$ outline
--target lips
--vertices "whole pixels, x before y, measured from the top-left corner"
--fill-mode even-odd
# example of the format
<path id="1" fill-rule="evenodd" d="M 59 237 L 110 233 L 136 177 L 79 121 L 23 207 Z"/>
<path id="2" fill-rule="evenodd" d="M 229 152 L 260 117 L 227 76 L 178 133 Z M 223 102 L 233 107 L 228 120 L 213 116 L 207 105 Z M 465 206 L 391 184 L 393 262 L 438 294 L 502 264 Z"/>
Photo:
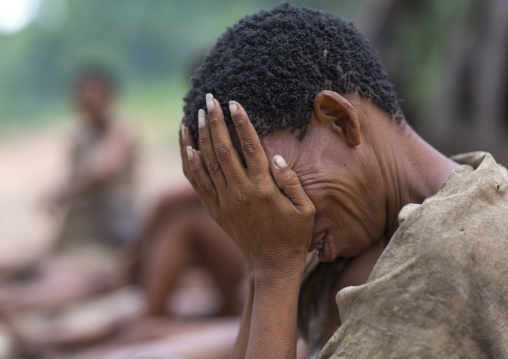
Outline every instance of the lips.
<path id="1" fill-rule="evenodd" d="M 308 251 L 310 252 L 317 248 L 318 251 L 322 251 L 324 249 L 326 236 L 327 232 L 325 231 L 317 235 L 313 238 L 310 246 Z"/>

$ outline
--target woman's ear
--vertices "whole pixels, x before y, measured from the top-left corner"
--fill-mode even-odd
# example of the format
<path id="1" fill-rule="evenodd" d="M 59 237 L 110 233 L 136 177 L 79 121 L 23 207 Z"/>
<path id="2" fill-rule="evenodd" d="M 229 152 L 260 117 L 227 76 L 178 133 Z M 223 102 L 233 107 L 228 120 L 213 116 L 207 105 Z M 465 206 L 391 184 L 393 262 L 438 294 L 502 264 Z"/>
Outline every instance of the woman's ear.
<path id="1" fill-rule="evenodd" d="M 314 100 L 314 114 L 318 121 L 331 124 L 333 130 L 343 137 L 346 143 L 352 147 L 359 145 L 361 141 L 360 138 L 360 126 L 357 112 L 351 103 L 338 93 L 332 91 L 324 90 L 317 95 Z"/>

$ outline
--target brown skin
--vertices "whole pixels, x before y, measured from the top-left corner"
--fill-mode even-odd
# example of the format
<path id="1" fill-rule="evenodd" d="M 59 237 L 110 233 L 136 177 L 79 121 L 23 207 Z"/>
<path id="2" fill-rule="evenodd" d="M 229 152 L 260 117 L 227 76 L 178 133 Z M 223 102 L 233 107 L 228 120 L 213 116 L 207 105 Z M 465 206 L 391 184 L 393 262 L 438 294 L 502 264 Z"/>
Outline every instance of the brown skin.
<path id="1" fill-rule="evenodd" d="M 206 213 L 200 206 L 195 209 L 189 209 L 166 219 L 167 223 L 158 235 L 153 244 L 148 250 L 148 259 L 143 272 L 142 281 L 146 296 L 147 302 L 145 314 L 149 316 L 161 316 L 165 314 L 167 297 L 173 290 L 181 273 L 191 265 L 198 264 L 204 267 L 211 275 L 217 285 L 222 298 L 223 304 L 220 315 L 239 315 L 241 308 L 241 303 L 237 295 L 237 290 L 245 271 L 245 263 L 241 252 L 238 247 Z"/>
<path id="2" fill-rule="evenodd" d="M 87 77 L 82 79 L 77 83 L 74 94 L 75 103 L 78 110 L 85 115 L 84 120 L 88 122 L 92 125 L 95 123 L 98 124 L 105 118 L 109 110 L 113 97 L 113 93 L 109 86 L 103 82 L 103 80 L 92 77 Z"/>
<path id="3" fill-rule="evenodd" d="M 199 152 L 191 139 L 186 128 L 182 127 L 182 158 L 186 175 L 197 190 L 211 215 L 241 247 L 248 261 L 252 281 L 251 290 L 233 358 L 295 358 L 297 333 L 296 324 L 296 305 L 307 253 L 311 246 L 311 239 L 327 232 L 321 260 L 329 261 L 341 256 L 359 256 L 382 241 L 387 241 L 397 228 L 397 217 L 400 210 L 406 203 L 419 203 L 437 192 L 450 173 L 458 165 L 425 143 L 408 125 L 398 125 L 389 115 L 356 94 L 341 95 L 331 91 L 322 91 L 315 98 L 313 115 L 307 136 L 301 141 L 289 131 L 275 132 L 260 140 L 241 105 L 231 111 L 241 149 L 234 147 L 218 103 L 209 98 L 207 102 L 208 116 L 199 130 Z M 245 157 L 246 167 L 241 162 L 239 152 Z M 285 158 L 286 166 L 277 154 Z"/>
<path id="4" fill-rule="evenodd" d="M 4 305 L 9 305 L 11 309 L 27 309 L 31 307 L 46 307 L 55 306 L 85 297 L 121 284 L 117 278 L 104 278 L 99 282 L 82 275 L 82 271 L 63 257 L 58 259 L 52 258 L 43 268 L 39 268 L 43 275 L 35 281 L 28 284 L 12 285 L 8 290 L 4 288 L 3 293 Z M 96 151 L 98 155 L 83 169 L 70 174 L 67 179 L 44 203 L 52 210 L 65 205 L 69 201 L 79 196 L 84 195 L 97 186 L 108 182 L 128 165 L 133 146 L 133 140 L 130 134 L 124 129 L 118 126 L 112 126 Z M 77 84 L 74 94 L 76 107 L 80 110 L 85 127 L 98 129 L 108 125 L 112 94 L 108 86 L 96 78 L 84 78 Z M 74 270 L 77 276 L 73 283 L 75 285 L 65 291 L 61 290 L 64 281 L 68 281 Z"/>
<path id="5" fill-rule="evenodd" d="M 131 156 L 134 144 L 132 136 L 126 129 L 119 126 L 114 126 L 107 131 L 107 135 L 100 144 L 101 148 L 97 150 L 98 156 L 83 170 L 78 173 L 72 173 L 68 180 L 57 190 L 48 203 L 52 208 L 87 192 L 97 186 L 107 182 L 127 166 Z M 86 127 L 98 130 L 109 125 L 110 109 L 113 96 L 110 88 L 100 80 L 93 78 L 85 78 L 77 84 L 74 95 L 75 105 L 82 115 L 81 119 Z"/>
<path id="6" fill-rule="evenodd" d="M 31 282 L 7 285 L 2 287 L 1 309 L 7 311 L 14 316 L 16 310 L 39 309 L 56 307 L 89 297 L 97 293 L 116 288 L 124 284 L 123 278 L 117 273 L 99 278 L 92 277 L 64 255 L 55 254 L 42 265 L 38 267 L 39 276 Z M 108 182 L 128 165 L 134 144 L 131 134 L 121 126 L 111 125 L 96 151 L 98 155 L 82 170 L 71 173 L 66 180 L 45 203 L 52 210 L 64 206 L 69 201 L 79 196 L 85 195 L 96 187 Z M 75 88 L 74 97 L 75 104 L 82 116 L 83 126 L 89 129 L 98 130 L 102 129 L 109 124 L 110 110 L 113 95 L 110 88 L 101 80 L 91 77 L 81 79 Z M 64 336 L 55 340 L 65 341 Z M 93 333 L 89 336 L 95 338 L 97 334 Z"/>
<path id="7" fill-rule="evenodd" d="M 125 265 L 128 281 L 132 283 L 137 282 L 139 274 L 141 270 L 141 265 L 147 250 L 154 246 L 154 240 L 160 236 L 161 229 L 167 226 L 168 219 L 183 211 L 202 208 L 201 200 L 191 185 L 164 193 L 149 214 L 143 226 L 139 237 L 129 249 L 126 257 Z"/>
<path id="8" fill-rule="evenodd" d="M 168 192 L 162 197 L 151 213 L 138 240 L 129 250 L 128 259 L 126 264 L 129 282 L 135 282 L 140 280 L 146 292 L 147 304 L 145 314 L 151 316 L 161 316 L 165 314 L 167 297 L 174 287 L 181 273 L 191 265 L 196 264 L 201 265 L 209 271 L 215 281 L 222 296 L 223 306 L 219 315 L 238 315 L 241 309 L 241 305 L 237 293 L 238 286 L 245 272 L 245 264 L 242 253 L 237 246 L 229 237 L 207 214 L 196 191 L 190 186 L 185 186 Z"/>

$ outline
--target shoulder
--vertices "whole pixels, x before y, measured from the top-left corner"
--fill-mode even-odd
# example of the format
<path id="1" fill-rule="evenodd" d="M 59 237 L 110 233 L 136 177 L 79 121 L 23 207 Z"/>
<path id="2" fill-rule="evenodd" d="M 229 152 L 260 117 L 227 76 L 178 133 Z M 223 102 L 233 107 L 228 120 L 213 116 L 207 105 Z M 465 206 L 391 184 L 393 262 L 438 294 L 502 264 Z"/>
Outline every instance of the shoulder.
<path id="1" fill-rule="evenodd" d="M 481 346 L 477 345 L 480 328 L 482 334 L 481 343 L 503 337 L 508 318 L 505 314 L 508 295 L 508 267 L 506 263 L 508 255 L 508 178 L 505 168 L 496 164 L 489 154 L 476 166 L 461 166 L 454 171 L 438 193 L 420 205 L 409 205 L 401 211 L 399 227 L 377 263 L 367 283 L 361 286 L 344 288 L 336 296 L 342 324 L 318 358 L 381 357 L 393 357 L 395 352 L 401 357 L 480 357 L 483 352 Z"/>
<path id="2" fill-rule="evenodd" d="M 486 262 L 508 251 L 508 179 L 507 170 L 496 163 L 490 155 L 486 154 L 476 169 L 470 166 L 461 166 L 454 170 L 439 192 L 434 196 L 428 198 L 421 205 L 411 204 L 403 208 L 399 215 L 399 226 L 375 269 L 378 276 L 387 273 L 398 263 L 404 263 L 409 260 L 425 263 L 426 267 L 435 266 L 446 272 L 456 270 L 474 271 L 480 268 L 468 265 L 479 259 Z"/>

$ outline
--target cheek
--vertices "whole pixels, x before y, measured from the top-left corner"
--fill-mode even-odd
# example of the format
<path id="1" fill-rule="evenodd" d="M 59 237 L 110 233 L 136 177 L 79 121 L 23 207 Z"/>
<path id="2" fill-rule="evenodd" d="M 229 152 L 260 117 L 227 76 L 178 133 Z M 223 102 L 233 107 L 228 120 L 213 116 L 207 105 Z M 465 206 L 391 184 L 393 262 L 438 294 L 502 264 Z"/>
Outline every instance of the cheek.
<path id="1" fill-rule="evenodd" d="M 344 220 L 345 224 L 338 229 L 335 233 L 338 233 L 338 236 L 333 235 L 333 242 L 332 246 L 334 249 L 335 256 L 341 256 L 354 257 L 360 254 L 379 241 L 378 239 L 374 239 L 367 231 L 366 227 L 355 219 L 346 217 Z"/>
<path id="2" fill-rule="evenodd" d="M 345 183 L 341 188 L 316 190 L 317 189 L 308 190 L 309 197 L 316 207 L 315 228 L 315 232 L 325 230 L 329 231 L 329 235 L 333 252 L 335 256 L 356 256 L 380 240 L 379 229 L 379 223 L 372 222 L 372 214 L 375 204 L 369 202 L 368 196 L 358 196 L 347 190 Z"/>

